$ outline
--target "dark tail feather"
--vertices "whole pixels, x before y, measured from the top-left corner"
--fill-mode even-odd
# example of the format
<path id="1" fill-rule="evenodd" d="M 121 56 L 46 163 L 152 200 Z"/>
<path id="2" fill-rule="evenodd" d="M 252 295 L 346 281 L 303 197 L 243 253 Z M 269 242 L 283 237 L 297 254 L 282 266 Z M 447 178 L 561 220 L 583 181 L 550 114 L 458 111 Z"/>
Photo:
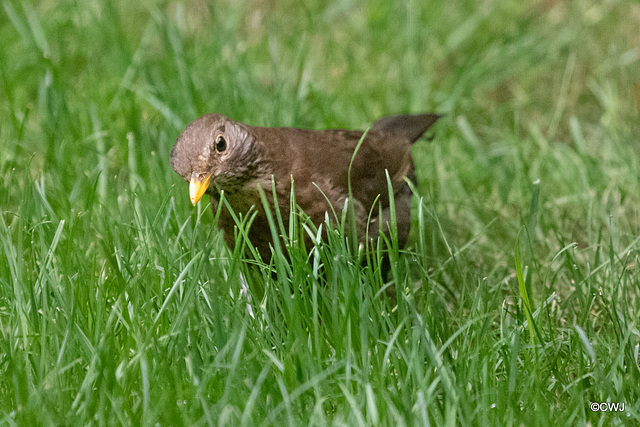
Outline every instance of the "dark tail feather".
<path id="1" fill-rule="evenodd" d="M 419 115 L 402 115 L 385 117 L 375 122 L 371 127 L 370 131 L 382 132 L 406 138 L 412 143 L 419 139 L 427 130 L 430 127 L 442 116 L 437 114 L 423 114 Z"/>

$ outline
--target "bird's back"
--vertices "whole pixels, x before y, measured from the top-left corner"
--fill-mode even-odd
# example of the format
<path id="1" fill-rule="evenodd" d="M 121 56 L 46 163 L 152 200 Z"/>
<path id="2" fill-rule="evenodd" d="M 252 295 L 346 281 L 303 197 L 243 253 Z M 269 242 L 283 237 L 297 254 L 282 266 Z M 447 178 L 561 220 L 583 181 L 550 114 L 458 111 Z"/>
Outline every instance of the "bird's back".
<path id="1" fill-rule="evenodd" d="M 354 197 L 366 206 L 370 206 L 379 194 L 386 198 L 387 190 L 385 170 L 388 170 L 390 177 L 399 183 L 406 176 L 413 177 L 413 163 L 411 159 L 411 141 L 404 137 L 399 137 L 379 131 L 369 131 L 354 158 L 354 152 L 364 132 L 338 129 L 316 131 L 291 128 L 278 128 L 278 132 L 271 132 L 272 128 L 254 128 L 256 136 L 269 160 L 276 181 L 290 181 L 290 175 L 294 178 L 296 191 L 308 186 L 315 186 L 348 194 L 349 170 L 352 159 L 351 172 L 351 186 Z"/>

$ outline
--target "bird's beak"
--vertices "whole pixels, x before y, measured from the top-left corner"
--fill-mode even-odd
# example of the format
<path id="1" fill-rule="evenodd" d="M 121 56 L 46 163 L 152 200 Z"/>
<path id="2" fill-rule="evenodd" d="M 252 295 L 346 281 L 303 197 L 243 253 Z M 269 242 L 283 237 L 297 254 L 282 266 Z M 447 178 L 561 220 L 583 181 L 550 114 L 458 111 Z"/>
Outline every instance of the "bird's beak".
<path id="1" fill-rule="evenodd" d="M 204 194 L 209 186 L 210 185 L 211 175 L 206 175 L 203 179 L 200 174 L 192 173 L 189 188 L 190 198 L 193 205 L 195 206 L 197 202 L 201 199 Z"/>

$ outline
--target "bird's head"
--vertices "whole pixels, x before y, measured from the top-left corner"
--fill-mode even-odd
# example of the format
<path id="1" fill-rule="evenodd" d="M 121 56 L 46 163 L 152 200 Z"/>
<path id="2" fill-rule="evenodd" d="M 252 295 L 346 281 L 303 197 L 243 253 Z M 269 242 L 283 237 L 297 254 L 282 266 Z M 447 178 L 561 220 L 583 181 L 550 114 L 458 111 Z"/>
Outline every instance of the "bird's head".
<path id="1" fill-rule="evenodd" d="M 195 205 L 205 193 L 216 196 L 218 190 L 232 191 L 241 187 L 246 181 L 251 179 L 257 165 L 259 154 L 255 146 L 255 139 L 251 134 L 248 126 L 218 114 L 207 114 L 190 123 L 184 131 L 179 135 L 171 153 L 171 164 L 176 173 L 189 183 L 189 190 L 191 202 Z"/>

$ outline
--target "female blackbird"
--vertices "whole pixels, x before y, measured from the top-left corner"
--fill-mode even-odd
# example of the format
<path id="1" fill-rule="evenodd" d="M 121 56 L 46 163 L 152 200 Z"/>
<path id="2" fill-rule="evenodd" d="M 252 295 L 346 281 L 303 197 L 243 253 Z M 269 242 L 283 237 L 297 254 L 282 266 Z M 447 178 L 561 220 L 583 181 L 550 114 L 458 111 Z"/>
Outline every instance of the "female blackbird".
<path id="1" fill-rule="evenodd" d="M 435 114 L 403 115 L 382 118 L 373 124 L 354 157 L 354 152 L 364 132 L 336 129 L 315 131 L 292 128 L 271 128 L 250 126 L 218 114 L 207 114 L 195 120 L 179 135 L 171 153 L 171 163 L 175 171 L 188 183 L 191 202 L 195 205 L 205 193 L 210 195 L 212 208 L 216 213 L 222 192 L 234 212 L 244 214 L 254 205 L 258 213 L 248 232 L 248 237 L 265 261 L 270 259 L 272 237 L 258 188 L 262 188 L 272 204 L 272 178 L 275 185 L 277 201 L 283 220 L 289 220 L 291 184 L 293 177 L 295 201 L 317 227 L 324 221 L 326 212 L 333 218 L 333 212 L 341 213 L 349 194 L 349 176 L 359 239 L 363 239 L 367 228 L 369 238 L 376 238 L 381 228 L 386 232 L 390 216 L 387 170 L 393 189 L 399 247 L 405 247 L 410 228 L 411 192 L 404 178 L 415 179 L 415 167 L 411 155 L 411 146 L 440 116 Z M 223 230 L 227 244 L 233 248 L 235 220 L 224 206 L 219 217 L 218 226 Z M 307 247 L 312 245 L 307 238 Z"/>

